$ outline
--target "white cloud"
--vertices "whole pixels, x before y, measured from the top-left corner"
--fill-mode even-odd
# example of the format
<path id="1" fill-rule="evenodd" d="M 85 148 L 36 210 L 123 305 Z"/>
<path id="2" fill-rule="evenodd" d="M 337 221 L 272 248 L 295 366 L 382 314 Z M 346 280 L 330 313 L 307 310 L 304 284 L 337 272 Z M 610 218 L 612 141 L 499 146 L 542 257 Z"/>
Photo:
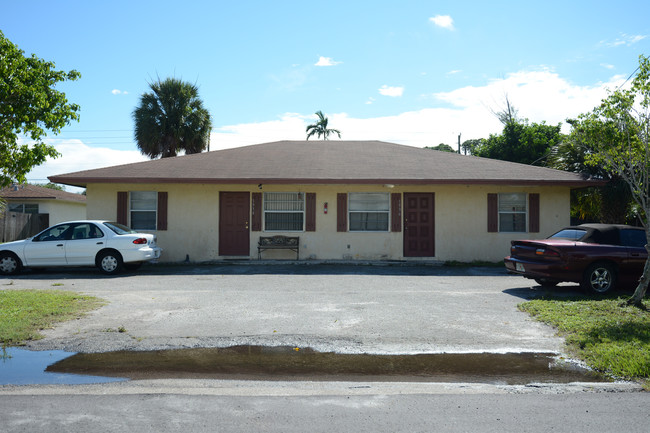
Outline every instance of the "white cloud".
<path id="1" fill-rule="evenodd" d="M 629 38 L 629 43 L 627 44 L 631 45 L 635 43 L 639 42 L 647 38 L 649 36 L 645 35 L 634 35 Z"/>
<path id="2" fill-rule="evenodd" d="M 454 30 L 454 28 L 453 19 L 448 15 L 437 15 L 428 19 L 436 25 L 436 26 L 449 30 Z"/>
<path id="3" fill-rule="evenodd" d="M 523 71 L 510 74 L 502 79 L 490 80 L 482 86 L 470 86 L 432 95 L 437 101 L 449 104 L 446 108 L 431 108 L 405 112 L 391 116 L 368 118 L 351 117 L 345 113 L 328 113 L 329 124 L 340 131 L 344 140 L 381 140 L 420 147 L 445 143 L 456 146 L 458 134 L 462 134 L 461 140 L 487 137 L 492 133 L 500 133 L 503 127 L 492 113 L 502 108 L 506 95 L 522 117 L 528 118 L 532 122 L 562 123 L 566 133 L 569 127 L 563 121 L 594 109 L 607 94 L 606 89 L 614 89 L 624 81 L 624 77 L 615 76 L 606 83 L 597 83 L 591 86 L 577 86 L 567 81 L 551 70 L 544 69 L 539 71 Z M 288 113 L 275 120 L 261 123 L 241 124 L 223 127 L 212 133 L 212 150 L 279 140 L 305 140 L 305 126 L 313 122 L 313 115 L 304 115 L 297 113 Z M 366 104 L 372 103 L 375 99 L 369 98 Z"/>
<path id="4" fill-rule="evenodd" d="M 601 45 L 604 45 L 608 47 L 628 46 L 628 47 L 633 45 L 647 38 L 649 35 L 635 35 L 621 34 L 621 36 L 614 41 L 610 42 L 611 41 L 601 41 Z"/>
<path id="5" fill-rule="evenodd" d="M 384 96 L 395 97 L 400 97 L 402 96 L 404 91 L 404 87 L 400 87 L 396 86 L 395 87 L 384 85 L 379 89 L 379 93 Z"/>
<path id="6" fill-rule="evenodd" d="M 122 94 L 126 95 L 129 93 L 126 91 L 122 91 L 118 89 L 114 89 L 110 92 L 114 95 L 118 95 Z"/>
<path id="7" fill-rule="evenodd" d="M 604 67 L 602 68 L 611 69 L 609 70 L 615 69 L 615 66 L 610 64 L 601 63 L 600 66 Z"/>
<path id="8" fill-rule="evenodd" d="M 330 57 L 326 57 L 320 56 L 318 62 L 315 63 L 315 66 L 324 67 L 329 66 L 333 66 L 343 63 L 340 61 L 335 61 L 331 58 Z"/>
<path id="9" fill-rule="evenodd" d="M 47 177 L 49 176 L 118 165 L 148 160 L 146 156 L 142 155 L 138 150 L 119 150 L 102 147 L 92 147 L 85 144 L 82 140 L 74 139 L 45 139 L 47 143 L 53 145 L 61 155 L 55 159 L 49 158 L 43 165 L 36 167 L 27 175 L 28 182 L 43 183 L 48 182 Z"/>
<path id="10" fill-rule="evenodd" d="M 211 150 L 218 150 L 265 142 L 285 140 L 303 140 L 307 137 L 305 131 L 307 124 L 313 123 L 312 115 L 303 115 L 295 113 L 285 113 L 279 119 L 256 123 L 248 123 L 224 126 L 219 128 L 213 129 L 211 136 Z"/>
<path id="11" fill-rule="evenodd" d="M 520 116 L 528 119 L 532 122 L 538 122 L 545 121 L 550 124 L 557 124 L 577 115 L 592 110 L 606 95 L 606 89 L 612 89 L 624 81 L 621 76 L 614 76 L 608 83 L 599 83 L 593 86 L 577 86 L 562 78 L 556 73 L 548 69 L 536 71 L 521 71 L 507 75 L 504 79 L 492 80 L 484 86 L 478 87 L 471 86 L 433 95 L 438 99 L 449 103 L 463 110 L 469 110 L 479 106 L 483 107 L 488 112 L 492 110 L 499 111 L 503 106 L 506 96 L 518 111 Z"/>

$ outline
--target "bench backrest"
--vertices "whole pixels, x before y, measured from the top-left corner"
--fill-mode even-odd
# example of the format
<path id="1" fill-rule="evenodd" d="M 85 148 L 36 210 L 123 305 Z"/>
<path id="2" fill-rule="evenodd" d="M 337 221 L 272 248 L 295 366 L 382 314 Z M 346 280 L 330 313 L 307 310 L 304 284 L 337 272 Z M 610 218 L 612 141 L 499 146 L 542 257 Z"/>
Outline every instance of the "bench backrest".
<path id="1" fill-rule="evenodd" d="M 292 237 L 281 235 L 277 235 L 270 237 L 260 237 L 258 245 L 261 246 L 295 246 L 299 245 L 299 237 Z"/>

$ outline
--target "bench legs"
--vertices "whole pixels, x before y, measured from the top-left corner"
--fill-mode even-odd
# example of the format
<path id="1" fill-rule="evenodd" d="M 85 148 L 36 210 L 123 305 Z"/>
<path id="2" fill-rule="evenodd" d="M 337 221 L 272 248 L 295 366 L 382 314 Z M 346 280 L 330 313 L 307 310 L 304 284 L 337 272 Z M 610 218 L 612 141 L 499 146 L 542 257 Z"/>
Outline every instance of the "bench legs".
<path id="1" fill-rule="evenodd" d="M 274 248 L 270 248 L 258 247 L 258 260 L 261 260 L 261 252 L 270 249 L 284 249 L 294 251 L 296 252 L 296 260 L 299 260 L 299 248 L 280 248 L 276 247 Z"/>

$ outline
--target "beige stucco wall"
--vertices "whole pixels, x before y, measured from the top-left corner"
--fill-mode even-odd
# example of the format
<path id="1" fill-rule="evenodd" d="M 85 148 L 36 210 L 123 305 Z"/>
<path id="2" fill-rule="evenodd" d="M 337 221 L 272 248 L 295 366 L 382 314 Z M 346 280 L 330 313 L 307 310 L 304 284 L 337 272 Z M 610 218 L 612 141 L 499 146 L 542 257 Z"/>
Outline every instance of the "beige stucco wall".
<path id="1" fill-rule="evenodd" d="M 250 232 L 250 257 L 257 259 L 257 244 L 259 237 L 280 234 L 300 237 L 300 259 L 361 260 L 403 260 L 402 232 L 340 233 L 336 231 L 336 194 L 342 192 L 382 192 L 393 193 L 416 192 L 435 192 L 435 244 L 436 256 L 427 260 L 455 260 L 467 262 L 477 260 L 498 261 L 509 253 L 510 240 L 517 238 L 542 238 L 569 224 L 569 187 L 516 187 L 481 185 L 429 185 L 423 186 L 341 185 L 263 185 L 263 191 L 316 192 L 316 232 Z M 87 214 L 90 219 L 116 219 L 117 191 L 168 191 L 168 230 L 156 232 L 159 244 L 164 250 L 162 260 L 172 262 L 185 260 L 186 256 L 196 262 L 223 259 L 218 256 L 219 191 L 260 192 L 256 185 L 164 184 L 89 184 L 87 190 Z M 540 194 L 540 233 L 487 233 L 487 193 L 522 192 Z M 295 253 L 288 251 L 265 251 L 264 258 L 295 258 Z M 323 212 L 324 202 L 328 202 L 328 214 Z"/>

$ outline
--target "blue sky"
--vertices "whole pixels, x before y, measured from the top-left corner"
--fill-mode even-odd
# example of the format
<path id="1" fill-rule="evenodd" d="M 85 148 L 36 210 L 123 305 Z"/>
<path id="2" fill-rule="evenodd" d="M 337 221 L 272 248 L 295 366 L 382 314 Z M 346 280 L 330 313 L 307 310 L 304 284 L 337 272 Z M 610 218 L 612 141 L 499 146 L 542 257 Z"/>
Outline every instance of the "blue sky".
<path id="1" fill-rule="evenodd" d="M 491 111 L 499 111 L 507 95 L 522 117 L 554 124 L 592 109 L 606 94 L 605 89 L 620 86 L 637 67 L 639 54 L 650 55 L 650 1 L 548 1 L 543 3 L 514 1 L 343 1 L 315 2 L 293 1 L 30 1 L 0 0 L 0 30 L 24 51 L 55 62 L 58 69 L 76 69 L 83 75 L 79 81 L 60 85 L 70 100 L 81 105 L 81 121 L 68 127 L 52 141 L 64 156 L 35 169 L 28 178 L 36 182 L 50 175 L 145 159 L 134 146 L 131 113 L 151 80 L 172 76 L 196 83 L 213 119 L 211 150 L 283 139 L 305 139 L 305 127 L 314 120 L 314 111 L 321 110 L 329 117 L 331 126 L 341 130 L 343 139 L 376 139 L 416 146 L 454 144 L 459 133 L 464 139 L 485 137 L 502 129 Z"/>

